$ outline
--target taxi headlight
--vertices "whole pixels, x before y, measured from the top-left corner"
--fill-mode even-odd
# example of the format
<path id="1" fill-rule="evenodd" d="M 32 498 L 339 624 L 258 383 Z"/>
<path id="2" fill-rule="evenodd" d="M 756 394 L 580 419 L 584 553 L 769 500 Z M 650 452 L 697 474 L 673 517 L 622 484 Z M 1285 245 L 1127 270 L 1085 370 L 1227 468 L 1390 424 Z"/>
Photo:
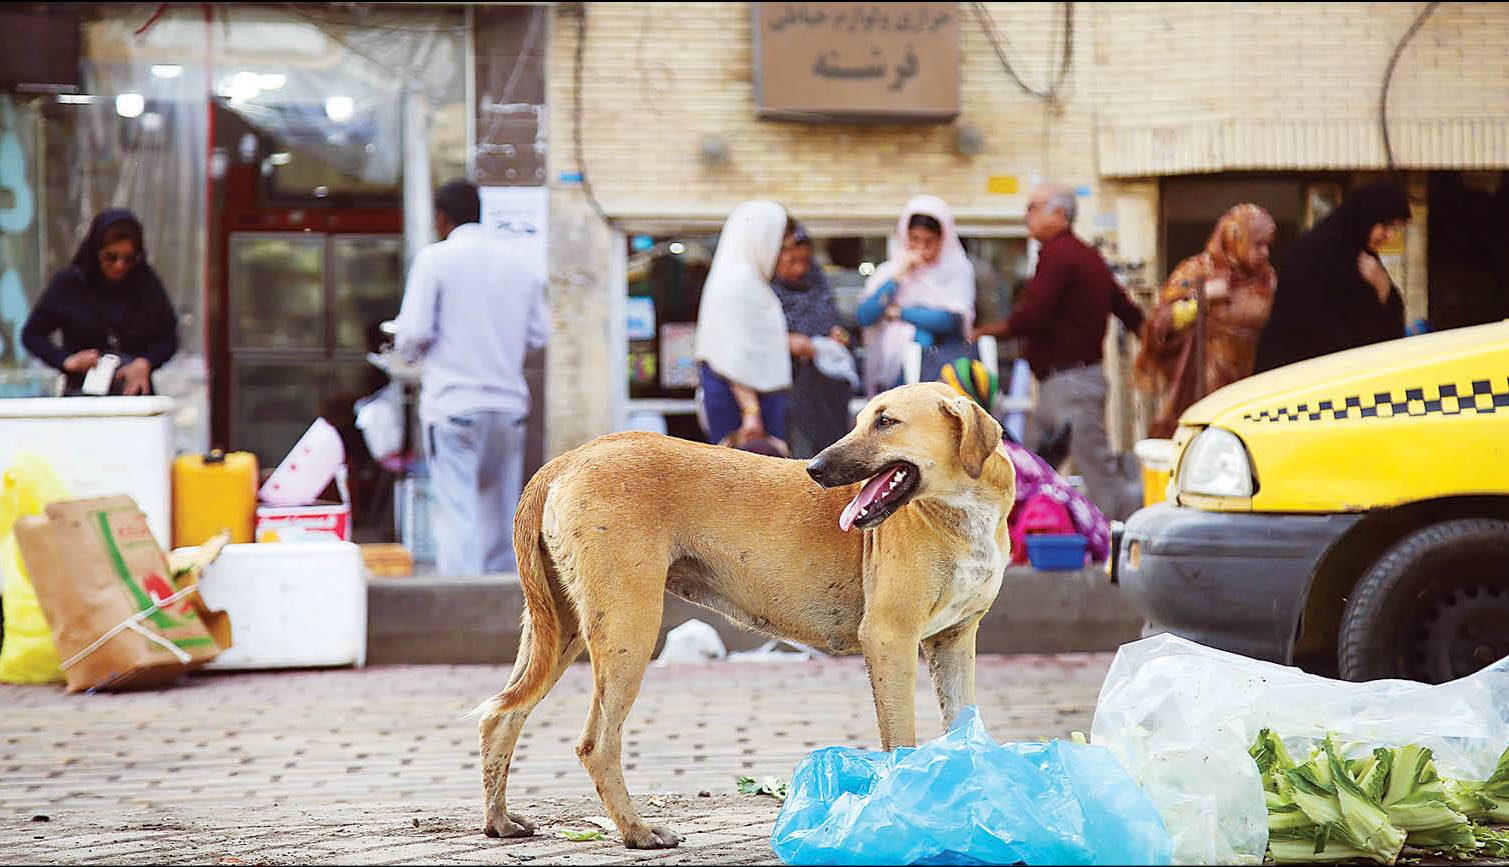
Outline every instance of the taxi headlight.
<path id="1" fill-rule="evenodd" d="M 1180 493 L 1219 497 L 1240 498 L 1252 497 L 1254 490 L 1254 480 L 1250 461 L 1244 445 L 1236 435 L 1224 429 L 1209 427 L 1197 435 L 1188 447 L 1178 472 L 1177 488 Z"/>

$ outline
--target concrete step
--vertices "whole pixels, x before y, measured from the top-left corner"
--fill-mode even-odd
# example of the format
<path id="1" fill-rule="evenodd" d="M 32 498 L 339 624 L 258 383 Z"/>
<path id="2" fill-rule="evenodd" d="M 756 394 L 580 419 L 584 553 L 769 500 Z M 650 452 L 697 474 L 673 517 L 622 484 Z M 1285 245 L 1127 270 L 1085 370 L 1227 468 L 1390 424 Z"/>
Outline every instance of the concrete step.
<path id="1" fill-rule="evenodd" d="M 370 579 L 368 595 L 368 664 L 496 664 L 512 662 L 517 652 L 524 601 L 516 574 L 465 578 L 417 577 Z M 977 646 L 979 653 L 1044 653 L 1109 651 L 1140 637 L 1141 619 L 1100 568 L 1050 573 L 1023 567 L 1007 569 L 999 596 L 981 626 Z M 657 655 L 667 631 L 694 617 L 713 625 L 730 651 L 756 649 L 770 638 L 735 626 L 718 614 L 667 595 Z"/>

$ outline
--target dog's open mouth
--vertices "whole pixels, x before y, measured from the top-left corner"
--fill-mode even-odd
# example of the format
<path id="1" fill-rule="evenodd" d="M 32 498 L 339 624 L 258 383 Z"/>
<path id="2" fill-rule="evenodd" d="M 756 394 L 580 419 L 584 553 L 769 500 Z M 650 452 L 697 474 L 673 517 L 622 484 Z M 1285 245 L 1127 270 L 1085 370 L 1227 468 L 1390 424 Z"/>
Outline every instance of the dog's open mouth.
<path id="1" fill-rule="evenodd" d="M 888 466 L 867 481 L 855 498 L 848 503 L 840 516 L 839 525 L 841 530 L 847 532 L 852 528 L 869 529 L 877 526 L 904 504 L 917 489 L 919 473 L 916 467 L 906 462 L 899 462 Z"/>

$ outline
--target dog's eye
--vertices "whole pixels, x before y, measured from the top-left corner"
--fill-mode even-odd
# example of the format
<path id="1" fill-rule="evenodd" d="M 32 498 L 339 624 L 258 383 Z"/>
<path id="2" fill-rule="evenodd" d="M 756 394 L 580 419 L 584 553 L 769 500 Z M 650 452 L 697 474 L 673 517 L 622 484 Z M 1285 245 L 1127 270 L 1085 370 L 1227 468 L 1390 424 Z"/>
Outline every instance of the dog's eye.
<path id="1" fill-rule="evenodd" d="M 896 419 L 883 415 L 877 417 L 874 423 L 874 427 L 877 429 L 884 429 L 895 425 L 900 422 Z"/>

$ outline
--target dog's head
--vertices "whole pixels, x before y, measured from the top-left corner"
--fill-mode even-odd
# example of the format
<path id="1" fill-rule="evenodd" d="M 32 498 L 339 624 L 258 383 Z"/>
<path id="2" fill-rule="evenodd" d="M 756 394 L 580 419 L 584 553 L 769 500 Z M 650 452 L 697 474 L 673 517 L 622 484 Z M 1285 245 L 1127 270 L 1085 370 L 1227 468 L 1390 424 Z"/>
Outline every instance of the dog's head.
<path id="1" fill-rule="evenodd" d="M 809 461 L 807 472 L 817 483 L 831 488 L 866 480 L 864 487 L 846 507 L 840 519 L 841 529 L 873 529 L 913 499 L 931 497 L 944 499 L 978 484 L 986 461 L 1002 440 L 1002 426 L 976 403 L 938 382 L 901 386 L 874 397 L 858 415 L 854 430 Z"/>

